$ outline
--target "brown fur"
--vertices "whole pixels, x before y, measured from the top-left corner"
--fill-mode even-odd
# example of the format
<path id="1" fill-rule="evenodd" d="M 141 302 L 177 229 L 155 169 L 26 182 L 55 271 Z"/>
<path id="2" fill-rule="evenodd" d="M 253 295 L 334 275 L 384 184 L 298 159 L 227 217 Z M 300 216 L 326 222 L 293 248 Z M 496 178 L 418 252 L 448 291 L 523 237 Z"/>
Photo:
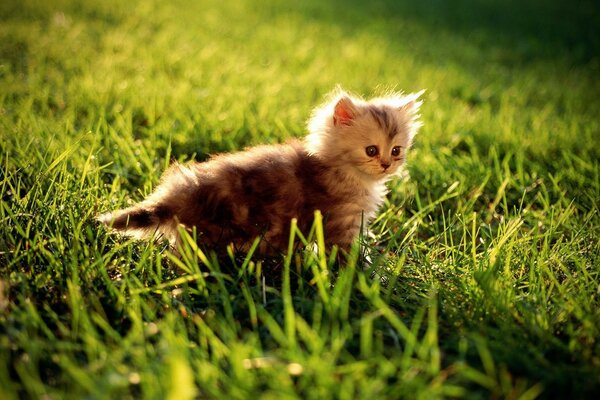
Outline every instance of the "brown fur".
<path id="1" fill-rule="evenodd" d="M 287 248 L 292 218 L 297 218 L 299 227 L 305 233 L 312 225 L 315 210 L 320 210 L 324 217 L 325 238 L 328 245 L 337 245 L 346 251 L 358 236 L 361 226 L 369 222 L 382 202 L 386 193 L 385 182 L 399 172 L 418 126 L 418 98 L 421 93 L 405 96 L 394 94 L 367 102 L 339 91 L 324 105 L 316 110 L 309 124 L 309 135 L 303 140 L 293 140 L 286 144 L 257 146 L 241 152 L 218 155 L 204 163 L 174 164 L 164 174 L 156 190 L 146 199 L 133 207 L 100 215 L 98 219 L 112 228 L 138 238 L 166 237 L 175 245 L 179 241 L 177 230 L 178 224 L 189 230 L 195 227 L 198 232 L 198 241 L 221 254 L 230 243 L 238 251 L 247 251 L 256 237 L 261 237 L 259 252 L 266 254 L 281 252 Z M 370 157 L 365 153 L 365 148 L 373 145 L 379 149 L 378 156 Z M 394 156 L 390 152 L 394 146 L 402 146 L 401 154 Z"/>

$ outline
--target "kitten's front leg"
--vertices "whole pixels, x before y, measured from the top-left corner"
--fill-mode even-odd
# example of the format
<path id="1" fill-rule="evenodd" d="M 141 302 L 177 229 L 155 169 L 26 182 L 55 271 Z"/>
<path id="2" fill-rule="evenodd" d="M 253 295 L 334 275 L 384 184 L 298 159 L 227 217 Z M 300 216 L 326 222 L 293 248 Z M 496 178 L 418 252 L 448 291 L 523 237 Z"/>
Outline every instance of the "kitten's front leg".
<path id="1" fill-rule="evenodd" d="M 327 225 L 326 234 L 326 242 L 329 244 L 328 247 L 337 246 L 340 252 L 346 255 L 350 254 L 353 246 L 358 240 L 361 225 L 354 220 L 345 219 L 337 220 L 337 223 L 332 223 Z"/>

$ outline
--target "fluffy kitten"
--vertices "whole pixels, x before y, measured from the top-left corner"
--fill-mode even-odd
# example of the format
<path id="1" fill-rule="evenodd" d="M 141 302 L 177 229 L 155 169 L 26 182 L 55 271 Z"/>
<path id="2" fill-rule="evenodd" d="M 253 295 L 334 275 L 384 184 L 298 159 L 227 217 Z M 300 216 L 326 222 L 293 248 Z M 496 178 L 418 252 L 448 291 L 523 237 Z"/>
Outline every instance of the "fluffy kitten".
<path id="1" fill-rule="evenodd" d="M 386 182 L 398 172 L 404 163 L 407 151 L 420 125 L 418 111 L 421 103 L 418 99 L 422 92 L 405 96 L 397 94 L 365 101 L 338 90 L 327 103 L 315 110 L 308 124 L 309 134 L 302 140 L 293 140 L 285 144 L 256 146 L 240 152 L 218 155 L 203 163 L 174 164 L 165 172 L 155 191 L 143 201 L 131 207 L 100 215 L 97 219 L 113 229 L 138 238 L 164 237 L 177 245 L 179 224 L 189 230 L 197 228 L 199 242 L 205 247 L 222 254 L 229 244 L 237 251 L 247 251 L 257 236 L 262 238 L 258 250 L 262 254 L 281 253 L 287 249 L 292 218 L 297 218 L 300 230 L 307 233 L 313 222 L 315 210 L 320 210 L 324 218 L 325 239 L 328 246 L 336 245 L 347 251 L 359 234 L 360 228 L 372 219 L 386 194 Z"/>

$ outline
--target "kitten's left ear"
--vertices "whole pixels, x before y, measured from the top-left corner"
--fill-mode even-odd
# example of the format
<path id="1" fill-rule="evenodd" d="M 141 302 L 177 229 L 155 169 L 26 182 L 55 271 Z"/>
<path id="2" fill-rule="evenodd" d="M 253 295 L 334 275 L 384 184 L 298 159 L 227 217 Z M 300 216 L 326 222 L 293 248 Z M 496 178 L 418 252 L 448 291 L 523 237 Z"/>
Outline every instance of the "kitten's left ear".
<path id="1" fill-rule="evenodd" d="M 341 98 L 337 102 L 334 109 L 333 121 L 335 126 L 344 125 L 350 125 L 352 121 L 355 117 L 357 112 L 356 107 L 350 98 L 344 93 Z"/>
<path id="2" fill-rule="evenodd" d="M 411 115 L 415 115 L 418 113 L 419 109 L 422 104 L 422 100 L 418 100 L 421 95 L 426 91 L 424 90 L 418 91 L 420 92 L 410 94 L 404 97 L 404 103 L 398 109 L 406 112 Z"/>

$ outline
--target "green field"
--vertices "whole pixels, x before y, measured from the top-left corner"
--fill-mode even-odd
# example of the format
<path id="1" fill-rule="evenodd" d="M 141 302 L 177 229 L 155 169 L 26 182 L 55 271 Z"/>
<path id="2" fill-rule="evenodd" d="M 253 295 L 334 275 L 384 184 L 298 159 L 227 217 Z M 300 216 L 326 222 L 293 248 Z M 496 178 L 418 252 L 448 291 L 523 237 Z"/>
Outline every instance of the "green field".
<path id="1" fill-rule="evenodd" d="M 3 0 L 0 7 L 0 399 L 124 398 L 411 399 L 454 398 L 596 398 L 600 397 L 600 8 L 595 0 L 317 1 L 132 1 Z M 339 266 L 322 254 L 300 253 L 264 260 L 253 257 L 217 261 L 188 242 L 181 258 L 173 257 L 164 243 L 140 243 L 111 235 L 93 220 L 96 214 L 141 200 L 157 183 L 161 173 L 171 161 L 203 160 L 215 153 L 302 136 L 311 111 L 336 84 L 368 98 L 391 89 L 412 92 L 425 89 L 421 128 L 408 162 L 409 177 L 392 181 L 388 198 L 363 245 L 371 251 L 371 264 L 356 256 Z"/>

